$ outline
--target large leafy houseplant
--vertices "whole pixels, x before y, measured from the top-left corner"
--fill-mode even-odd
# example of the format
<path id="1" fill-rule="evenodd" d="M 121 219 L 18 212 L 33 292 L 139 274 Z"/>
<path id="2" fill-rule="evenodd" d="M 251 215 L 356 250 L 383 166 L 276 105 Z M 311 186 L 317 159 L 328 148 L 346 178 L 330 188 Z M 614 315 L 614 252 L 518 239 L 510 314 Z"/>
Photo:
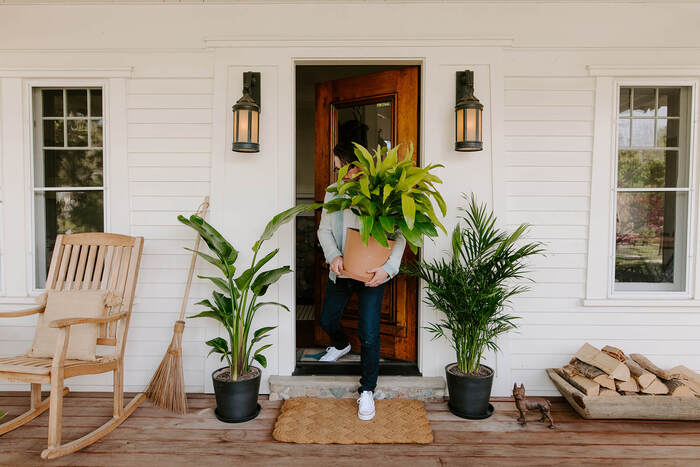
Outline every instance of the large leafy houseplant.
<path id="1" fill-rule="evenodd" d="M 371 236 L 383 246 L 388 247 L 388 241 L 399 231 L 404 235 L 411 250 L 415 253 L 419 247 L 423 247 L 423 236 L 434 237 L 438 235 L 436 227 L 446 231 L 435 212 L 432 202 L 434 200 L 443 216 L 446 214 L 446 204 L 435 186 L 442 183 L 441 179 L 432 173 L 435 168 L 444 167 L 440 164 L 431 164 L 423 168 L 417 167 L 412 159 L 413 147 L 411 146 L 401 160 L 398 155 L 400 145 L 390 149 L 378 147 L 372 155 L 366 148 L 354 142 L 357 160 L 341 168 L 338 174 L 337 184 L 326 190 L 339 196 L 323 205 L 331 213 L 350 208 L 360 219 L 360 233 L 365 246 Z M 343 180 L 353 166 L 360 170 L 350 180 Z"/>
<path id="2" fill-rule="evenodd" d="M 451 235 L 451 257 L 417 262 L 409 268 L 408 272 L 421 278 L 425 282 L 427 297 L 424 301 L 443 313 L 444 317 L 426 328 L 437 338 L 442 337 L 447 339 L 456 353 L 458 370 L 467 375 L 477 374 L 483 355 L 486 350 L 498 350 L 497 337 L 516 327 L 516 317 L 504 311 L 513 296 L 528 290 L 520 281 L 526 278 L 527 269 L 526 258 L 543 253 L 542 243 L 522 241 L 530 226 L 523 224 L 510 233 L 496 227 L 496 219 L 493 213 L 488 211 L 485 204 L 478 205 L 473 194 L 466 208 L 459 208 L 463 215 L 457 217 L 465 224 L 458 223 Z"/>
<path id="3" fill-rule="evenodd" d="M 297 206 L 282 212 L 272 218 L 252 248 L 253 256 L 249 267 L 236 276 L 237 269 L 235 265 L 239 253 L 225 237 L 202 218 L 195 215 L 188 217 L 178 216 L 179 221 L 197 231 L 210 249 L 213 255 L 198 251 L 199 256 L 216 267 L 221 272 L 221 276 L 197 276 L 212 282 L 220 291 L 214 290 L 212 300 L 206 299 L 196 303 L 208 308 L 193 317 L 208 317 L 220 322 L 226 331 L 228 339 L 218 337 L 205 342 L 211 349 L 209 353 L 217 353 L 227 362 L 232 380 L 237 381 L 240 377 L 249 372 L 253 361 L 257 361 L 262 367 L 266 367 L 267 361 L 262 352 L 272 344 L 259 345 L 256 349 L 256 345 L 267 336 L 276 326 L 266 326 L 253 331 L 251 327 L 256 312 L 265 306 L 278 306 L 290 311 L 286 305 L 272 301 L 263 302 L 257 300 L 266 293 L 268 288 L 291 270 L 289 265 L 263 271 L 261 269 L 278 253 L 279 249 L 274 249 L 263 257 L 258 259 L 263 243 L 271 238 L 280 227 L 293 219 L 296 214 L 303 211 L 318 208 L 320 204 Z"/>

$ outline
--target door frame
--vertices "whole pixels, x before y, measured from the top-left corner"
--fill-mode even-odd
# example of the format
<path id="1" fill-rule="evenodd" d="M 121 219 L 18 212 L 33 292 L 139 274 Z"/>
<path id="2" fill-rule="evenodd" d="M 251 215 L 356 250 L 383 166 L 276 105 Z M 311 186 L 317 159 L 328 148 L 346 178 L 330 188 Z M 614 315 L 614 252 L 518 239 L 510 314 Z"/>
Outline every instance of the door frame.
<path id="1" fill-rule="evenodd" d="M 211 170 L 212 222 L 242 245 L 241 256 L 244 262 L 249 255 L 244 246 L 253 243 L 269 216 L 292 205 L 295 195 L 295 71 L 297 65 L 364 65 L 379 64 L 418 65 L 421 69 L 420 145 L 424 156 L 423 163 L 446 163 L 459 172 L 460 182 L 452 181 L 446 192 L 449 210 L 462 201 L 456 186 L 464 186 L 492 205 L 497 215 L 504 219 L 507 192 L 501 189 L 506 178 L 503 129 L 505 56 L 514 41 L 507 38 L 476 38 L 465 36 L 425 40 L 406 37 L 388 37 L 377 34 L 362 38 L 334 37 L 312 33 L 303 39 L 291 40 L 263 34 L 252 38 L 229 36 L 205 38 L 205 47 L 214 54 L 212 157 Z M 466 69 L 474 70 L 476 91 L 484 104 L 484 152 L 469 155 L 454 152 L 454 92 L 455 72 Z M 252 155 L 242 155 L 231 152 L 232 115 L 229 106 L 240 97 L 243 71 L 262 71 L 261 153 Z M 295 315 L 291 312 L 270 310 L 256 316 L 256 325 L 279 326 L 268 341 L 274 345 L 268 352 L 268 367 L 262 371 L 261 392 L 267 393 L 269 375 L 291 375 L 295 366 Z M 435 310 L 421 302 L 419 306 L 418 365 L 423 376 L 444 376 L 444 365 L 454 360 L 454 353 L 446 342 L 434 339 L 422 326 L 438 318 Z M 512 388 L 509 335 L 501 343 L 502 352 L 488 356 L 488 365 L 495 365 L 497 376 L 494 382 L 494 394 L 507 395 Z M 292 225 L 282 227 L 269 246 L 281 249 L 275 264 L 294 264 L 294 237 Z M 295 300 L 294 280 L 291 274 L 269 291 L 270 299 L 275 299 L 293 308 Z M 218 368 L 219 362 L 201 355 L 205 362 L 203 376 L 205 392 L 213 391 L 210 373 Z M 222 331 L 216 324 L 208 323 L 200 329 L 198 341 L 218 336 Z M 442 240 L 428 243 L 422 253 L 428 258 L 442 254 L 444 247 Z M 252 194 L 258 199 L 254 208 L 244 201 Z M 269 183 L 259 184 L 259 176 L 266 173 Z M 240 218 L 248 219 L 248 228 L 241 229 Z M 455 216 L 447 216 L 446 227 L 450 228 Z M 421 286 L 421 300 L 426 295 Z"/>

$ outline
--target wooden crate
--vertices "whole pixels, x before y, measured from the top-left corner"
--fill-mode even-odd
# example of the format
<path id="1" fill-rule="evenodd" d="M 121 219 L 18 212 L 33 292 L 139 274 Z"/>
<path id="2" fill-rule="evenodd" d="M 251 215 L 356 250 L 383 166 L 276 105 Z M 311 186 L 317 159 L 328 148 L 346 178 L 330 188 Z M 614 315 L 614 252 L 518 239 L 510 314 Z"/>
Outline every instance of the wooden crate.
<path id="1" fill-rule="evenodd" d="M 546 370 L 549 377 L 560 392 L 577 412 L 585 419 L 635 419 L 658 420 L 700 420 L 700 397 L 681 397 L 650 395 L 628 395 L 617 397 L 592 397 L 586 396 L 558 375 L 552 368 Z"/>

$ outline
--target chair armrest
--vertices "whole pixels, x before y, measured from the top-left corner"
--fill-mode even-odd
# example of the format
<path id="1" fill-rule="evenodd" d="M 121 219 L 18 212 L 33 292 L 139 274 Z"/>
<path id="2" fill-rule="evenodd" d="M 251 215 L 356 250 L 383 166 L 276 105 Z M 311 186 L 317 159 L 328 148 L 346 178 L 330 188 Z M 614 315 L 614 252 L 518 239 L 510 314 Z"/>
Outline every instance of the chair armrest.
<path id="1" fill-rule="evenodd" d="M 127 316 L 128 312 L 124 312 L 116 314 L 105 317 L 97 318 L 67 318 L 63 319 L 55 320 L 49 323 L 49 327 L 56 328 L 62 328 L 71 326 L 79 324 L 83 324 L 87 323 L 92 324 L 102 324 L 118 320 L 123 318 Z"/>
<path id="2" fill-rule="evenodd" d="M 7 312 L 0 312 L 0 318 L 7 318 L 28 316 L 39 313 L 43 313 L 45 309 L 45 305 L 42 305 L 22 310 Z"/>

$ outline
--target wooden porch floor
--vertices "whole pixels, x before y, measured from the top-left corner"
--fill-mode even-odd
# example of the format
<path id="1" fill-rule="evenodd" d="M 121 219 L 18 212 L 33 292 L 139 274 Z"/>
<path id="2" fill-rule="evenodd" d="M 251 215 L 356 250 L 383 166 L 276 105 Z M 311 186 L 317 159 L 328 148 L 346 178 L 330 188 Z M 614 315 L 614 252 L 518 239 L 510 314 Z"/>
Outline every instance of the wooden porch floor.
<path id="1" fill-rule="evenodd" d="M 48 412 L 26 425 L 0 437 L 0 465 L 23 465 L 162 466 L 189 465 L 195 467 L 222 465 L 355 465 L 400 465 L 404 467 L 448 465 L 580 465 L 603 464 L 628 465 L 700 465 L 700 422 L 590 421 L 583 420 L 561 399 L 552 399 L 553 413 L 558 429 L 550 430 L 540 423 L 529 423 L 525 428 L 516 423 L 517 413 L 513 403 L 507 399 L 495 399 L 496 412 L 490 419 L 479 421 L 462 420 L 452 415 L 444 403 L 426 403 L 435 438 L 432 445 L 300 445 L 281 443 L 272 440 L 271 433 L 281 402 L 261 400 L 263 410 L 256 420 L 242 424 L 224 424 L 215 419 L 212 408 L 215 404 L 212 395 L 192 394 L 189 399 L 191 413 L 182 417 L 151 407 L 147 401 L 120 427 L 102 440 L 78 453 L 46 463 L 39 456 L 46 443 Z M 106 393 L 70 393 L 65 400 L 63 426 L 64 440 L 74 439 L 102 424 L 111 415 L 111 395 Z M 9 417 L 28 409 L 28 393 L 4 392 L 0 394 L 0 407 Z"/>

